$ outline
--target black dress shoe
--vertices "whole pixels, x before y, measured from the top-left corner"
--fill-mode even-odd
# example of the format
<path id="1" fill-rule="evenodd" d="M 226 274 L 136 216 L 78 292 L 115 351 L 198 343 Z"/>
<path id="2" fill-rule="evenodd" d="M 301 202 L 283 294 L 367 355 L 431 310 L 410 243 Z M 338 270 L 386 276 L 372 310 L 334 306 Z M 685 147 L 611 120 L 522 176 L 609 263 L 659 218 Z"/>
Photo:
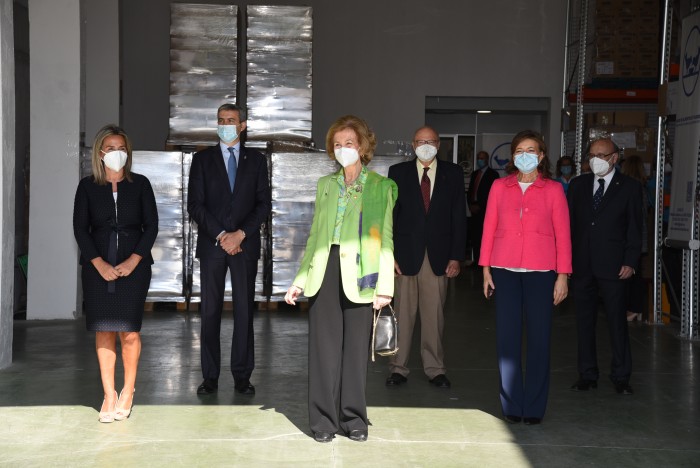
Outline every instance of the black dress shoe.
<path id="1" fill-rule="evenodd" d="M 628 395 L 632 395 L 634 392 L 631 386 L 627 383 L 615 383 L 615 389 L 618 394 Z"/>
<path id="2" fill-rule="evenodd" d="M 441 374 L 428 381 L 432 384 L 437 387 L 442 388 L 450 388 L 451 384 L 450 380 L 443 374 Z"/>
<path id="3" fill-rule="evenodd" d="M 331 442 L 335 435 L 329 432 L 317 432 L 315 433 L 314 434 L 314 440 L 321 443 L 326 443 Z"/>
<path id="4" fill-rule="evenodd" d="M 386 380 L 386 386 L 397 386 L 403 383 L 407 382 L 407 378 L 404 376 L 400 374 L 396 373 L 392 373 Z"/>
<path id="5" fill-rule="evenodd" d="M 355 441 L 366 441 L 368 437 L 368 431 L 366 430 L 351 430 L 348 435 L 348 439 Z"/>
<path id="6" fill-rule="evenodd" d="M 590 389 L 597 389 L 597 381 L 584 379 L 580 379 L 571 386 L 571 390 L 578 391 L 587 391 Z"/>
<path id="7" fill-rule="evenodd" d="M 524 417 L 523 420 L 525 425 L 537 425 L 541 423 L 541 418 L 531 417 Z"/>
<path id="8" fill-rule="evenodd" d="M 509 415 L 505 415 L 504 420 L 505 418 L 505 421 L 511 424 L 516 424 L 521 422 L 522 418 L 519 416 Z"/>
<path id="9" fill-rule="evenodd" d="M 204 379 L 204 380 L 197 389 L 197 394 L 202 395 L 211 394 L 217 391 L 218 387 L 218 381 L 213 379 Z"/>
<path id="10" fill-rule="evenodd" d="M 236 391 L 237 392 L 241 394 L 250 395 L 254 395 L 255 393 L 255 388 L 250 382 L 246 380 L 247 381 L 242 381 L 235 384 L 234 387 Z"/>

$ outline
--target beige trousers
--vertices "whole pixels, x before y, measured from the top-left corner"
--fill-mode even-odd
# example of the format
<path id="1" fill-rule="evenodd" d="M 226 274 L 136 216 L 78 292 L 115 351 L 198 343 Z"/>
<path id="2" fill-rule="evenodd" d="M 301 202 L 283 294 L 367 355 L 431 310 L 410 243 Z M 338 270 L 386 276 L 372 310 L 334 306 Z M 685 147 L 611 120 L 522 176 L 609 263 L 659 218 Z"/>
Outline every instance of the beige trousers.
<path id="1" fill-rule="evenodd" d="M 416 315 L 420 315 L 421 331 L 420 349 L 424 372 L 428 378 L 432 379 L 438 375 L 447 373 L 443 361 L 442 337 L 444 325 L 443 310 L 446 298 L 448 280 L 445 275 L 437 276 L 433 273 L 426 252 L 422 266 L 417 275 L 412 276 L 400 275 L 395 278 L 395 294 L 394 299 L 398 322 L 399 333 L 398 338 L 399 352 L 390 359 L 390 372 L 407 376 L 410 372 L 407 367 Z"/>

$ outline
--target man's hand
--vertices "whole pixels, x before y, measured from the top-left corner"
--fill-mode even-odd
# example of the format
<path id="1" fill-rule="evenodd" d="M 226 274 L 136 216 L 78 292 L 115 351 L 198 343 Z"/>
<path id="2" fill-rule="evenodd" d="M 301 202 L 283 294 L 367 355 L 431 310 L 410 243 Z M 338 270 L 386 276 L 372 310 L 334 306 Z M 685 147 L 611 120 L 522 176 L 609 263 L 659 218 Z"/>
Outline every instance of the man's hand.
<path id="1" fill-rule="evenodd" d="M 635 274 L 635 270 L 631 267 L 623 265 L 618 275 L 620 279 L 624 280 L 629 278 Z"/>
<path id="2" fill-rule="evenodd" d="M 245 233 L 240 229 L 234 232 L 227 232 L 222 235 L 219 239 L 219 243 L 221 247 L 227 254 L 232 255 L 238 254 L 242 251 L 241 244 L 245 237 Z"/>
<path id="3" fill-rule="evenodd" d="M 459 274 L 461 270 L 460 263 L 456 260 L 449 260 L 445 271 L 445 275 L 449 278 L 451 278 L 455 277 Z"/>

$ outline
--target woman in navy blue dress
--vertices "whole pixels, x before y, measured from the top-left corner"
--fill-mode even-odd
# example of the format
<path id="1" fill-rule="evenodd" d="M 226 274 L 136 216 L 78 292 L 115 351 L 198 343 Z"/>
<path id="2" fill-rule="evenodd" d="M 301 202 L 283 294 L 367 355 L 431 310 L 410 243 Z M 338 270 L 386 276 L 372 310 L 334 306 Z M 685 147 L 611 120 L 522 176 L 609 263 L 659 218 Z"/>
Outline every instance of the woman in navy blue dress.
<path id="1" fill-rule="evenodd" d="M 92 175 L 81 179 L 76 193 L 73 218 L 74 234 L 81 253 L 83 296 L 87 330 L 96 332 L 96 349 L 104 392 L 104 398 L 98 421 L 106 423 L 128 418 L 132 409 L 135 381 L 141 347 L 140 334 L 144 305 L 150 283 L 152 259 L 151 250 L 158 232 L 158 215 L 154 194 L 147 177 L 131 172 L 132 155 L 131 144 L 125 132 L 115 125 L 107 125 L 98 132 L 92 150 Z M 124 371 L 124 386 L 118 396 L 115 388 L 116 340 L 119 335 Z"/>

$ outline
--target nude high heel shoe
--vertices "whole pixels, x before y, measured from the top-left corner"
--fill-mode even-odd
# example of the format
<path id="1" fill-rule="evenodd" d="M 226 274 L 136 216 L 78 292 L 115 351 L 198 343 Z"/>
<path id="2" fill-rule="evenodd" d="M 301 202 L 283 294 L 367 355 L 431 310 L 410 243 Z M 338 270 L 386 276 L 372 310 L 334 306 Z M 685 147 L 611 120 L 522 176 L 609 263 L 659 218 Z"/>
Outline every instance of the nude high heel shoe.
<path id="1" fill-rule="evenodd" d="M 104 423 L 112 423 L 115 419 L 115 411 L 117 400 L 116 400 L 110 411 L 103 411 L 105 404 L 106 399 L 104 399 L 99 413 L 99 422 Z M 115 396 L 117 396 L 117 392 L 115 390 Z"/>
<path id="2" fill-rule="evenodd" d="M 131 404 L 129 408 L 122 408 L 116 407 L 114 418 L 115 421 L 121 421 L 129 418 L 132 411 L 133 405 L 133 400 L 135 388 L 131 396 Z M 120 393 L 118 401 L 121 401 L 121 394 L 123 393 L 123 389 Z"/>

